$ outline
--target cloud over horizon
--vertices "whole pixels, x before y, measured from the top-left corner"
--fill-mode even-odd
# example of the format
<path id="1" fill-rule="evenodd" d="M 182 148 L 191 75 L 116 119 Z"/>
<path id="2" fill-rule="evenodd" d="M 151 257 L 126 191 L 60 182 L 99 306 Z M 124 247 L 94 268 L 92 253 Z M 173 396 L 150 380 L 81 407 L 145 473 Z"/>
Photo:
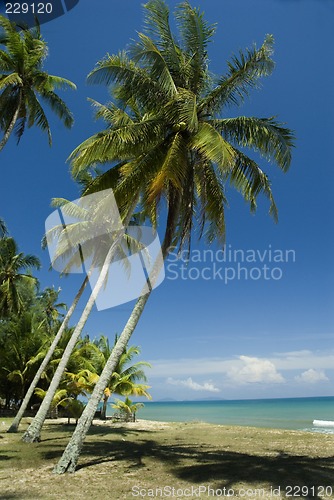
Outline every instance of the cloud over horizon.
<path id="1" fill-rule="evenodd" d="M 185 387 L 195 391 L 219 392 L 221 392 L 219 388 L 215 387 L 211 381 L 205 382 L 202 384 L 200 384 L 196 382 L 190 377 L 184 380 L 180 380 L 172 378 L 173 377 L 168 377 L 166 381 L 167 384 L 172 385 Z"/>
<path id="2" fill-rule="evenodd" d="M 280 380 L 281 372 L 308 371 L 311 366 L 314 371 L 334 370 L 334 351 L 314 352 L 307 350 L 301 350 L 292 352 L 268 354 L 262 357 L 256 356 L 238 355 L 234 357 L 226 358 L 214 356 L 213 357 L 191 358 L 163 359 L 149 360 L 152 366 L 150 377 L 161 377 L 168 378 L 172 372 L 175 378 L 185 379 L 189 377 L 199 376 L 212 378 L 219 374 L 232 378 L 238 377 L 235 373 L 243 371 L 239 378 L 243 379 L 249 371 L 252 379 L 260 378 L 260 373 L 264 374 L 267 373 L 270 379 Z"/>
<path id="3" fill-rule="evenodd" d="M 277 371 L 275 365 L 267 359 L 245 356 L 241 355 L 238 359 L 242 362 L 242 366 L 233 366 L 227 373 L 228 378 L 235 383 L 240 384 L 263 383 L 284 383 L 285 381 L 284 377 Z"/>
<path id="4" fill-rule="evenodd" d="M 323 381 L 329 381 L 329 378 L 328 378 L 323 370 L 318 370 L 310 369 L 305 371 L 299 375 L 295 377 L 295 381 L 302 383 L 314 384 Z"/>

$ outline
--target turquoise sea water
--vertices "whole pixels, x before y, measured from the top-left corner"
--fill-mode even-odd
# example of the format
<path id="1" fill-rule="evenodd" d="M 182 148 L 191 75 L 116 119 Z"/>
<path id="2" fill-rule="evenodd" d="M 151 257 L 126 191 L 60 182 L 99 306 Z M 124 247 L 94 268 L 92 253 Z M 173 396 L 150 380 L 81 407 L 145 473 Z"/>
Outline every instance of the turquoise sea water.
<path id="1" fill-rule="evenodd" d="M 237 425 L 285 429 L 303 430 L 334 434 L 334 427 L 325 426 L 317 427 L 313 426 L 313 420 L 334 421 L 334 397 L 320 397 L 316 398 L 299 398 L 255 400 L 211 401 L 169 402 L 146 402 L 145 407 L 139 410 L 138 415 L 139 419 L 162 421 L 175 421 L 180 422 L 189 421 L 201 421 L 211 423 L 229 425 Z M 109 414 L 114 413 L 111 408 Z"/>

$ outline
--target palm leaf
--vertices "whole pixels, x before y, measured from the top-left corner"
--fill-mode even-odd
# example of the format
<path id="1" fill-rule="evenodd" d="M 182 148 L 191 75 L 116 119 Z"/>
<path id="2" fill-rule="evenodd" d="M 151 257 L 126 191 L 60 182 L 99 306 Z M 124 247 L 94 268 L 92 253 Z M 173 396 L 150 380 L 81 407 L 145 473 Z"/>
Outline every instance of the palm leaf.
<path id="1" fill-rule="evenodd" d="M 231 141 L 239 146 L 251 148 L 261 153 L 267 159 L 275 161 L 285 173 L 288 169 L 291 162 L 291 151 L 294 137 L 290 130 L 286 128 L 273 117 L 269 118 L 262 118 L 239 116 L 241 117 L 209 121 L 218 131 L 222 133 L 225 139 Z"/>
<path id="2" fill-rule="evenodd" d="M 247 49 L 245 54 L 240 51 L 239 58 L 234 56 L 228 66 L 228 73 L 220 78 L 217 85 L 202 101 L 199 107 L 202 112 L 212 114 L 219 111 L 225 105 L 231 104 L 238 105 L 244 101 L 244 98 L 249 96 L 250 90 L 258 87 L 260 78 L 271 74 L 274 68 L 274 63 L 271 57 L 273 50 L 273 46 L 274 40 L 272 35 L 267 35 L 263 44 L 258 50 L 254 44 L 253 49 Z"/>

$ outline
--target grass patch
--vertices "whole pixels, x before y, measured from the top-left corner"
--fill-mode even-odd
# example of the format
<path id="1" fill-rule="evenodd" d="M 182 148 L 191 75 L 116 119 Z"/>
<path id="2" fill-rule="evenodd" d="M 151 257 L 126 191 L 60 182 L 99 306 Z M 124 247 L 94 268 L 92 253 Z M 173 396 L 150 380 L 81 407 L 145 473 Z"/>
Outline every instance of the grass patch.
<path id="1" fill-rule="evenodd" d="M 6 434 L 11 419 L 3 419 L 0 423 L 0 499 L 40 499 L 93 500 L 100 498 L 115 500 L 126 498 L 156 498 L 163 497 L 182 498 L 198 498 L 199 487 L 211 488 L 211 496 L 227 497 L 228 489 L 237 498 L 286 498 L 290 486 L 295 487 L 290 498 L 310 498 L 330 500 L 334 498 L 334 436 L 294 431 L 224 426 L 201 423 L 151 423 L 143 421 L 137 423 L 93 425 L 87 438 L 76 473 L 57 476 L 52 473 L 53 466 L 61 455 L 75 426 L 52 422 L 45 425 L 40 443 L 28 444 L 22 443 L 20 439 L 29 419 L 25 419 L 19 434 Z M 207 489 L 202 491 L 201 498 L 209 498 Z M 299 486 L 304 486 L 304 490 L 297 491 Z M 165 486 L 170 488 L 160 492 Z M 273 488 L 278 495 L 273 495 Z"/>

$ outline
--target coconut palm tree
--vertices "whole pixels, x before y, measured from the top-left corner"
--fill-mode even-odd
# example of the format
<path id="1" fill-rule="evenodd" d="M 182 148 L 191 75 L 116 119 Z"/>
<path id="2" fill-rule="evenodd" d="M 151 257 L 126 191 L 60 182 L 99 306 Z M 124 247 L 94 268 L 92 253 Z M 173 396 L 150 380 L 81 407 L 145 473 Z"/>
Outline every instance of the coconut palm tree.
<path id="1" fill-rule="evenodd" d="M 67 308 L 66 304 L 61 302 L 57 302 L 59 295 L 61 291 L 61 287 L 57 290 L 53 287 L 49 287 L 44 289 L 39 298 L 39 301 L 43 309 L 47 319 L 49 330 L 51 332 L 53 327 L 59 319 L 60 317 L 64 317 L 64 314 L 59 311 L 60 308 L 66 310 Z"/>
<path id="2" fill-rule="evenodd" d="M 71 113 L 64 102 L 54 90 L 59 89 L 76 89 L 74 83 L 61 77 L 50 75 L 42 68 L 48 53 L 47 45 L 41 36 L 39 24 L 30 29 L 26 28 L 21 29 L 5 17 L 0 15 L 0 26 L 1 30 L 0 45 L 0 126 L 5 133 L 0 143 L 0 151 L 3 149 L 14 129 L 19 142 L 27 125 L 29 127 L 35 125 L 48 134 L 49 142 L 51 146 L 51 130 L 45 113 L 40 100 L 48 105 L 52 110 L 62 121 L 68 129 L 73 125 L 73 118 Z"/>
<path id="3" fill-rule="evenodd" d="M 66 315 L 59 327 L 59 328 L 50 346 L 48 346 L 47 352 L 43 353 L 42 361 L 22 401 L 19 409 L 7 432 L 14 433 L 18 431 L 19 425 L 28 406 L 30 400 L 41 377 L 45 372 L 52 358 L 59 343 L 66 331 L 71 317 L 81 297 L 88 282 L 88 276 L 86 276 L 79 290 L 76 295 L 72 304 L 68 310 Z"/>
<path id="4" fill-rule="evenodd" d="M 59 240 L 52 264 L 57 260 L 64 261 L 62 265 L 62 274 L 65 275 L 74 267 L 82 267 L 84 261 L 80 242 L 86 234 L 83 229 L 77 230 L 77 224 L 74 223 L 66 226 L 61 225 L 53 227 L 47 232 L 42 241 L 43 248 L 46 248 L 48 244 L 52 245 L 55 239 Z M 13 433 L 17 432 L 21 420 L 28 406 L 30 400 L 33 395 L 41 376 L 45 371 L 56 350 L 58 345 L 66 331 L 70 320 L 83 293 L 89 281 L 90 272 L 89 270 L 75 297 L 48 350 L 45 354 L 44 358 L 29 388 L 13 421 L 7 432 Z M 86 206 L 81 207 L 67 200 L 54 198 L 52 202 L 53 207 L 62 208 L 64 214 L 74 218 L 74 215 L 79 222 L 87 223 L 87 218 L 90 217 L 90 227 L 96 224 L 96 220 L 91 212 Z M 38 424 L 34 432 L 35 440 L 39 440 L 39 433 L 48 412 L 53 403 L 57 387 L 55 382 L 51 387 L 40 408 L 33 423 L 35 425 L 37 420 Z M 90 252 L 95 253 L 92 265 L 98 265 L 98 252 L 96 248 L 90 248 Z M 67 352 L 67 360 L 63 362 L 64 370 L 72 351 L 69 348 Z M 56 380 L 60 383 L 62 374 L 59 369 Z M 78 239 L 78 234 L 81 239 L 77 245 L 73 245 L 72 242 Z M 76 340 L 78 339 L 81 333 L 82 329 L 76 331 Z M 75 349 L 76 341 L 72 342 L 72 349 Z M 98 214 L 98 218 L 101 218 L 101 210 Z M 87 244 L 85 250 L 87 254 Z"/>
<path id="5" fill-rule="evenodd" d="M 11 313 L 19 314 L 23 311 L 24 305 L 24 288 L 37 283 L 37 280 L 29 272 L 32 268 L 39 269 L 40 265 L 39 259 L 32 255 L 25 255 L 21 252 L 19 252 L 18 247 L 14 239 L 10 237 L 5 237 L 0 240 L 0 317 L 8 317 Z"/>
<path id="6" fill-rule="evenodd" d="M 149 363 L 142 361 L 130 364 L 134 356 L 140 354 L 140 348 L 137 346 L 126 347 L 121 356 L 115 369 L 111 376 L 107 386 L 104 391 L 103 398 L 103 404 L 101 414 L 102 419 L 106 419 L 108 400 L 112 394 L 144 396 L 150 399 L 151 397 L 147 391 L 150 386 L 137 382 L 142 381 L 146 382 L 146 376 L 142 368 L 151 366 Z M 102 372 L 106 363 L 110 356 L 112 351 L 118 340 L 118 336 L 116 335 L 114 344 L 111 348 L 108 337 L 102 336 L 95 342 L 98 349 L 99 356 L 98 365 L 98 373 Z"/>
<path id="7" fill-rule="evenodd" d="M 23 312 L 0 324 L 0 350 L 2 351 L 0 373 L 0 378 L 6 385 L 8 397 L 11 401 L 16 403 L 22 400 L 26 390 L 35 373 L 35 365 L 34 360 L 36 353 L 40 351 L 48 341 L 48 333 L 46 321 L 41 319 L 38 313 L 33 309 Z"/>
<path id="8" fill-rule="evenodd" d="M 132 417 L 135 422 L 135 416 L 138 409 L 143 407 L 145 405 L 142 403 L 133 403 L 127 396 L 124 401 L 117 399 L 113 405 L 111 406 L 114 408 L 118 411 L 125 416 L 126 420 L 127 419 Z"/>
<path id="9" fill-rule="evenodd" d="M 27 443 L 39 441 L 42 427 L 51 404 L 76 343 L 81 334 L 98 295 L 108 278 L 109 267 L 114 258 L 119 252 L 122 241 L 130 241 L 125 236 L 125 228 L 129 223 L 137 202 L 136 198 L 124 214 L 122 224 L 119 213 L 114 213 L 112 209 L 114 201 L 113 192 L 110 190 L 98 199 L 94 197 L 93 204 L 88 196 L 80 199 L 82 207 L 76 208 L 70 202 L 69 207 L 69 214 L 73 211 L 81 217 L 82 212 L 81 208 L 88 204 L 88 208 L 83 219 L 73 225 L 74 230 L 69 235 L 68 226 L 61 230 L 59 241 L 59 249 L 55 254 L 55 259 L 70 254 L 69 262 L 65 265 L 65 270 L 78 259 L 77 254 L 81 259 L 81 244 L 85 246 L 86 252 L 93 255 L 92 267 L 98 266 L 101 270 L 91 294 L 63 354 L 62 358 L 55 372 L 47 393 L 35 417 L 21 439 Z M 99 234 L 99 227 L 104 235 L 97 246 L 92 243 L 92 234 Z M 90 237 L 88 241 L 86 246 L 86 237 Z M 54 232 L 57 234 L 57 227 Z M 79 250 L 74 249 L 78 246 Z"/>
<path id="10" fill-rule="evenodd" d="M 69 416 L 74 416 L 80 408 L 81 413 L 84 406 L 77 400 L 78 396 L 82 395 L 86 397 L 93 390 L 94 384 L 98 381 L 98 376 L 95 372 L 94 360 L 96 355 L 96 345 L 90 341 L 88 335 L 82 339 L 78 340 L 71 354 L 66 371 L 63 375 L 59 387 L 53 397 L 48 413 L 57 412 L 57 408 L 60 406 L 64 407 Z M 72 328 L 65 331 L 55 351 L 54 356 L 48 368 L 55 369 L 59 363 L 63 353 L 74 329 Z M 48 391 L 36 386 L 35 394 L 44 399 Z"/>
<path id="11" fill-rule="evenodd" d="M 74 176 L 108 162 L 113 167 L 95 178 L 86 192 L 112 187 L 120 203 L 129 203 L 132 197 L 140 197 L 143 210 L 155 225 L 164 199 L 167 212 L 162 250 L 165 259 L 171 246 L 190 245 L 193 226 L 197 226 L 200 236 L 204 234 L 209 242 L 216 240 L 223 243 L 225 236 L 224 210 L 226 203 L 224 186 L 228 183 L 238 190 L 254 212 L 258 196 L 263 193 L 269 200 L 269 213 L 277 220 L 277 211 L 268 177 L 256 162 L 247 154 L 247 150 L 254 150 L 286 172 L 291 162 L 292 133 L 273 117 L 263 118 L 239 116 L 226 118 L 227 110 L 232 104 L 240 104 L 259 83 L 262 77 L 270 75 L 273 69 L 273 36 L 267 36 L 261 48 L 254 46 L 232 58 L 224 75 L 214 80 L 208 69 L 208 46 L 215 28 L 207 24 L 200 12 L 185 2 L 176 9 L 176 19 L 180 33 L 179 41 L 172 34 L 169 22 L 169 11 L 163 0 L 150 0 L 146 6 L 146 33 L 139 34 L 139 41 L 127 52 L 109 56 L 101 61 L 89 76 L 90 83 L 114 84 L 113 94 L 120 106 L 95 104 L 101 117 L 109 122 L 107 129 L 89 138 L 75 150 L 71 156 Z M 58 474 L 75 469 L 82 446 L 96 409 L 111 375 L 140 318 L 150 293 L 146 293 L 139 298 L 123 331 L 104 369 L 71 439 L 55 469 Z"/>

